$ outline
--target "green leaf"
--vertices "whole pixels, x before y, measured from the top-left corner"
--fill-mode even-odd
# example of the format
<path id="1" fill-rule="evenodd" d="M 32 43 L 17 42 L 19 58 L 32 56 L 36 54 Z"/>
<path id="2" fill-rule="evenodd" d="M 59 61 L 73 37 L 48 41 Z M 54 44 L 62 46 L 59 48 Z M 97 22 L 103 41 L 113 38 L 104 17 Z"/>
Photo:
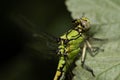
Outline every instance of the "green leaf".
<path id="1" fill-rule="evenodd" d="M 118 0 L 66 0 L 66 4 L 68 9 L 71 13 L 71 15 L 73 18 L 73 19 L 81 17 L 84 12 L 85 14 L 85 16 L 89 18 L 92 24 L 97 25 L 95 26 L 91 26 L 92 28 L 91 32 L 94 31 L 98 32 L 96 33 L 95 33 L 94 37 L 104 39 L 108 39 L 108 40 L 104 45 L 103 43 L 102 48 L 104 48 L 104 52 L 101 52 L 94 57 L 91 57 L 88 53 L 87 56 L 85 64 L 89 66 L 89 67 L 93 69 L 96 76 L 97 77 L 93 77 L 90 72 L 86 71 L 85 69 L 81 68 L 81 60 L 76 61 L 76 65 L 78 65 L 74 68 L 73 72 L 75 76 L 74 76 L 73 80 L 120 80 L 120 39 L 120 18 L 120 1 Z"/>

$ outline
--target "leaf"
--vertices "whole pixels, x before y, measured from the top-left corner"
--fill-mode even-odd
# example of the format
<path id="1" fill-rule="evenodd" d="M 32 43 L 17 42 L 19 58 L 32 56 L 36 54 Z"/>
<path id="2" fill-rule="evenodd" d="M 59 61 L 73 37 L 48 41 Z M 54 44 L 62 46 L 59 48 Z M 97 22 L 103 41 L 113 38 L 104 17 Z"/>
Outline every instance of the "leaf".
<path id="1" fill-rule="evenodd" d="M 95 24 L 97 26 L 91 26 L 92 28 L 91 32 L 96 30 L 94 37 L 104 39 L 108 39 L 108 41 L 101 47 L 104 48 L 104 52 L 101 52 L 94 57 L 91 57 L 88 53 L 87 56 L 85 64 L 89 66 L 89 67 L 93 69 L 96 76 L 97 77 L 93 77 L 89 72 L 82 68 L 81 67 L 81 60 L 76 61 L 76 66 L 73 71 L 74 75 L 75 75 L 73 79 L 74 80 L 120 80 L 120 39 L 120 18 L 120 1 L 118 0 L 66 0 L 66 4 L 68 9 L 71 13 L 71 15 L 73 18 L 73 19 L 81 17 L 84 12 L 85 14 L 85 16 L 89 18 L 91 22 L 91 24 Z"/>

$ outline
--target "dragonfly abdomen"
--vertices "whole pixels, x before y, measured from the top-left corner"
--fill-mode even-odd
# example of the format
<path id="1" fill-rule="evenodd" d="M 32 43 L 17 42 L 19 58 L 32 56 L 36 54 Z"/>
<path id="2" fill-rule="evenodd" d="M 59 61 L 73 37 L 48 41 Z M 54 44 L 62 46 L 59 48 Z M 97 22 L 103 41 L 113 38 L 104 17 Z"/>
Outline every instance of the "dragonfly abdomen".
<path id="1" fill-rule="evenodd" d="M 59 80 L 62 75 L 65 71 L 65 64 L 66 64 L 64 56 L 61 56 L 58 64 L 57 70 L 55 75 L 54 80 Z"/>

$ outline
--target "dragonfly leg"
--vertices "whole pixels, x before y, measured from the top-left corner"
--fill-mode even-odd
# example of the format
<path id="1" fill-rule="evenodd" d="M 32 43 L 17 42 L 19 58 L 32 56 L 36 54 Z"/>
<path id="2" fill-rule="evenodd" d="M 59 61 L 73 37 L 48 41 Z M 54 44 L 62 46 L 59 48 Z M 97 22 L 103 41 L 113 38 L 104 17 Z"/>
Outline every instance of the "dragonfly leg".
<path id="1" fill-rule="evenodd" d="M 97 55 L 99 51 L 104 51 L 104 49 L 100 49 L 99 47 L 92 47 L 92 45 L 88 42 L 90 41 L 86 40 L 86 43 L 89 50 L 89 52 L 92 57 L 96 56 L 96 53 Z M 93 53 L 94 53 L 94 54 L 93 55 Z"/>
<path id="2" fill-rule="evenodd" d="M 71 80 L 72 76 L 73 78 L 72 67 L 70 61 L 68 59 L 70 58 L 67 56 L 65 56 L 66 65 L 66 69 L 68 69 L 67 72 L 68 70 L 68 74 L 66 74 L 66 75 L 68 79 L 66 80 Z"/>
<path id="3" fill-rule="evenodd" d="M 82 52 L 81 63 L 82 68 L 83 68 L 92 73 L 93 76 L 95 77 L 93 70 L 88 66 L 85 64 L 86 52 L 86 50 L 87 46 L 85 42 L 84 45 Z"/>

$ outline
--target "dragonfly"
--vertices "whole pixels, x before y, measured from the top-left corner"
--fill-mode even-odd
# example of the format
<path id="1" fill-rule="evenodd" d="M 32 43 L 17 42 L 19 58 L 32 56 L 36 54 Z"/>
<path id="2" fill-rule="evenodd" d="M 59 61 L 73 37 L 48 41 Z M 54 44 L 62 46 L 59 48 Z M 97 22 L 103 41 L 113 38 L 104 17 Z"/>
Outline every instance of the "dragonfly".
<path id="1" fill-rule="evenodd" d="M 87 17 L 83 16 L 81 18 L 73 20 L 72 22 L 73 24 L 72 28 L 70 29 L 58 38 L 53 36 L 49 34 L 44 32 L 45 33 L 41 33 L 44 35 L 38 35 L 37 33 L 31 32 L 35 34 L 33 34 L 34 39 L 35 37 L 46 38 L 50 38 L 46 40 L 52 40 L 49 42 L 47 41 L 49 47 L 49 44 L 51 47 L 52 43 L 56 43 L 55 46 L 57 43 L 57 48 L 56 52 L 59 59 L 57 69 L 54 77 L 53 80 L 63 80 L 68 79 L 66 80 L 71 80 L 70 76 L 71 77 L 73 76 L 72 69 L 75 62 L 80 56 L 81 60 L 81 67 L 91 73 L 94 78 L 95 76 L 93 69 L 89 67 L 89 66 L 85 64 L 86 56 L 86 51 L 88 51 L 93 58 L 97 53 L 98 55 L 99 51 L 104 51 L 104 50 L 97 46 L 94 46 L 90 43 L 93 41 L 104 41 L 107 39 L 103 39 L 95 38 L 92 36 L 96 33 L 95 32 L 91 33 L 90 31 L 92 27 L 90 25 L 90 21 Z M 28 23 L 31 27 L 31 25 L 34 26 L 35 26 L 35 25 L 23 16 L 19 16 L 24 19 L 21 20 L 26 22 L 24 23 Z M 68 78 L 67 76 L 68 74 Z"/>
<path id="2" fill-rule="evenodd" d="M 59 47 L 58 45 L 57 55 L 59 55 L 59 60 L 57 70 L 53 80 L 64 80 L 64 79 L 63 75 L 64 76 L 68 73 L 66 72 L 71 70 L 71 66 L 74 62 L 78 56 L 79 54 L 81 58 L 81 67 L 89 72 L 95 77 L 95 75 L 93 71 L 89 66 L 85 64 L 86 55 L 86 51 L 88 51 L 93 58 L 99 51 L 103 51 L 103 49 L 101 49 L 98 47 L 93 47 L 90 42 L 91 40 L 102 41 L 103 41 L 103 39 L 95 38 L 93 38 L 90 34 L 89 36 L 89 31 L 91 27 L 90 25 L 90 21 L 87 17 L 83 16 L 81 18 L 73 20 L 72 22 L 73 24 L 73 28 L 69 30 L 61 36 L 60 36 L 58 40 L 58 43 Z M 72 74 L 72 73 L 73 72 L 69 73 Z"/>

